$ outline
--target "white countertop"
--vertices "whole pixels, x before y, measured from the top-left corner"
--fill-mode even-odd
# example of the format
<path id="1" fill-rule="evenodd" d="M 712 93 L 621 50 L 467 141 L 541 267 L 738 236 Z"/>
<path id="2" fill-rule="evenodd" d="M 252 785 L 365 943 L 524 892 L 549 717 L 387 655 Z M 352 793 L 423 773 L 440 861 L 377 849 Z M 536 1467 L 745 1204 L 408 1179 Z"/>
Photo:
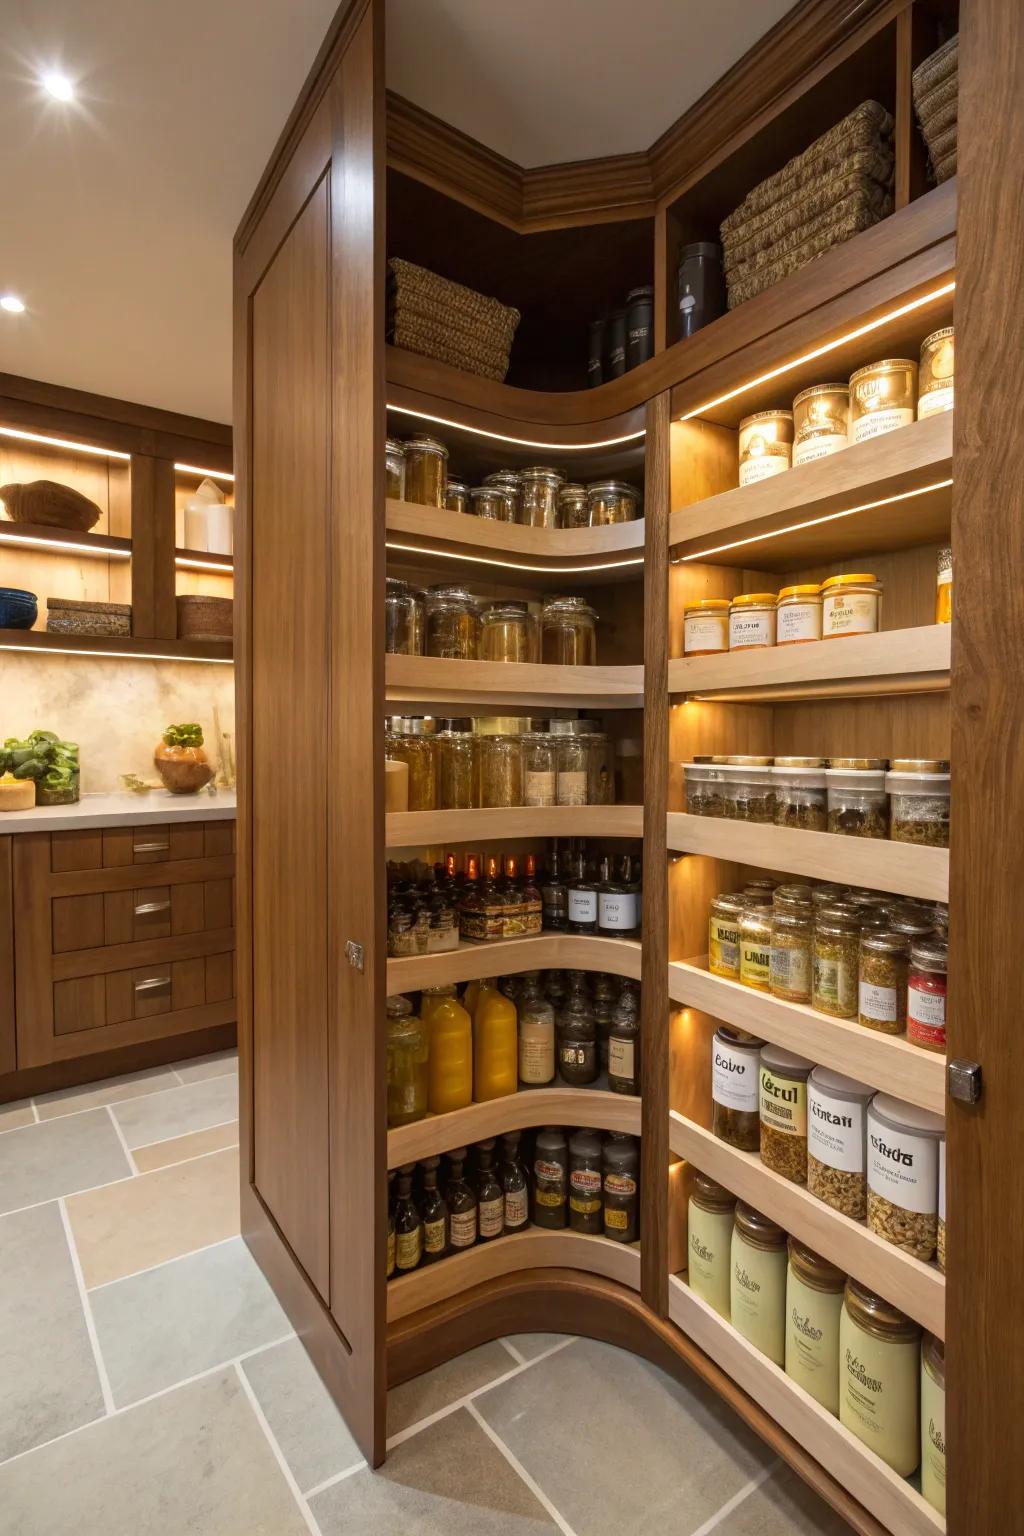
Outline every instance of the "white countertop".
<path id="1" fill-rule="evenodd" d="M 162 789 L 153 789 L 146 793 L 123 792 L 102 794 L 83 794 L 77 804 L 41 807 L 20 811 L 0 813 L 0 834 L 46 831 L 235 819 L 237 815 L 235 790 L 220 790 L 213 796 L 205 790 L 193 795 L 176 795 Z"/>

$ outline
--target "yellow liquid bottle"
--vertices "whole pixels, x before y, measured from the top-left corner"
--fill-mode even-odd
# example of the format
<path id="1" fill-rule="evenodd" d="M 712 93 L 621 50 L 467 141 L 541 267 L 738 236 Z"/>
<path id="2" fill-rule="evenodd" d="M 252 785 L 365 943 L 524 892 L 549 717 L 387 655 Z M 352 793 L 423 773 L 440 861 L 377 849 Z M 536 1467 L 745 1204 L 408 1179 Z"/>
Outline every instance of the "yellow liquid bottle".
<path id="1" fill-rule="evenodd" d="M 514 1003 L 500 992 L 492 979 L 481 983 L 474 1016 L 474 1100 L 484 1102 L 518 1091 L 518 1044 L 517 1011 Z"/>
<path id="2" fill-rule="evenodd" d="M 444 984 L 423 989 L 421 993 L 420 1016 L 425 1027 L 429 1027 L 430 1021 L 434 1010 L 443 1002 L 450 1000 L 457 1000 L 457 990 L 453 984 Z"/>
<path id="3" fill-rule="evenodd" d="M 474 979 L 467 984 L 463 996 L 463 1006 L 467 1009 L 471 1016 L 475 1018 L 475 1010 L 482 988 L 486 985 L 494 985 L 493 981 L 489 983 Z"/>
<path id="4" fill-rule="evenodd" d="M 473 1100 L 473 1027 L 469 1014 L 454 997 L 442 997 L 429 1012 L 429 1065 L 428 1108 L 432 1114 L 441 1114 L 468 1106 Z"/>

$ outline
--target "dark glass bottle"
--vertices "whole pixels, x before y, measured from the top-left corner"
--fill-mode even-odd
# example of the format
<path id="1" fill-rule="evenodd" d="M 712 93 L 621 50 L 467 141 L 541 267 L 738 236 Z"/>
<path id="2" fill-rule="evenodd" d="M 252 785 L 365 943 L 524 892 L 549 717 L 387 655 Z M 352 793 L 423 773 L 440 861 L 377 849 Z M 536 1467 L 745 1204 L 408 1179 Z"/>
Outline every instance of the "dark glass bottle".
<path id="1" fill-rule="evenodd" d="M 395 1228 L 396 1232 L 396 1270 L 399 1275 L 410 1272 L 419 1266 L 423 1251 L 423 1225 L 412 1195 L 412 1180 L 416 1165 L 408 1164 L 400 1168 L 396 1182 Z"/>
<path id="2" fill-rule="evenodd" d="M 590 1129 L 579 1129 L 571 1136 L 569 1144 L 569 1225 L 573 1231 L 596 1235 L 603 1231 L 602 1200 L 602 1145 L 600 1133 Z"/>
<path id="3" fill-rule="evenodd" d="M 568 932 L 578 934 L 596 934 L 598 930 L 598 886 L 589 866 L 585 844 L 580 840 L 572 840 L 567 857 L 568 915 Z"/>
<path id="4" fill-rule="evenodd" d="M 441 1158 L 434 1156 L 423 1161 L 423 1190 L 419 1208 L 423 1226 L 423 1263 L 435 1263 L 447 1254 L 449 1246 L 449 1221 L 447 1205 L 438 1187 L 438 1171 Z"/>
<path id="5" fill-rule="evenodd" d="M 448 1152 L 449 1174 L 445 1190 L 445 1197 L 449 1213 L 449 1239 L 451 1250 L 456 1251 L 471 1247 L 477 1242 L 478 1228 L 476 1195 L 464 1175 L 464 1167 L 467 1156 L 467 1148 L 461 1147 Z"/>
<path id="6" fill-rule="evenodd" d="M 395 1272 L 396 1262 L 396 1235 L 394 1193 L 395 1172 L 388 1172 L 387 1211 L 387 1239 L 386 1278 L 390 1279 Z"/>
<path id="7" fill-rule="evenodd" d="M 609 859 L 607 869 L 598 887 L 598 931 L 602 936 L 618 938 L 636 938 L 640 930 L 640 898 L 637 881 L 633 877 L 632 855 L 625 854 L 613 861 Z"/>
<path id="8" fill-rule="evenodd" d="M 640 1017 L 637 984 L 626 979 L 623 983 L 614 1011 L 609 1037 L 608 1086 L 611 1091 L 631 1095 L 639 1093 Z"/>
<path id="9" fill-rule="evenodd" d="M 607 1071 L 608 1065 L 608 1039 L 618 994 L 617 978 L 605 973 L 598 973 L 591 978 L 591 999 L 597 1027 L 599 1066 L 600 1070 Z"/>
<path id="10" fill-rule="evenodd" d="M 522 907 L 523 928 L 526 935 L 531 936 L 540 933 L 542 928 L 542 894 L 537 882 L 535 854 L 528 854 L 525 861 L 525 871 L 520 883 L 520 899 Z"/>
<path id="11" fill-rule="evenodd" d="M 521 1230 L 529 1224 L 529 1209 L 527 1179 L 519 1154 L 520 1132 L 509 1132 L 502 1137 L 502 1158 L 500 1172 L 504 1202 L 504 1232 L 509 1233 Z"/>
<path id="12" fill-rule="evenodd" d="M 479 1142 L 476 1149 L 477 1174 L 476 1178 L 478 1219 L 478 1234 L 481 1242 L 493 1240 L 504 1233 L 504 1197 L 503 1190 L 493 1166 L 494 1138 Z"/>
<path id="13" fill-rule="evenodd" d="M 587 989 L 585 972 L 569 971 L 569 994 L 557 1017 L 558 1070 L 563 1081 L 571 1086 L 587 1086 L 598 1076 L 598 1057 L 596 1020 Z"/>
<path id="14" fill-rule="evenodd" d="M 548 1126 L 538 1133 L 535 1142 L 533 1173 L 533 1220 L 536 1225 L 550 1229 L 560 1229 L 566 1227 L 567 1217 L 568 1168 L 568 1150 L 565 1136 L 561 1128 Z"/>
<path id="15" fill-rule="evenodd" d="M 566 884 L 561 866 L 559 845 L 557 840 L 553 840 L 550 846 L 549 858 L 541 886 L 542 924 L 544 931 L 565 932 L 568 928 L 568 897 Z"/>
<path id="16" fill-rule="evenodd" d="M 542 991 L 545 998 L 558 1013 L 568 994 L 565 972 L 559 969 L 553 969 L 545 972 Z"/>
<path id="17" fill-rule="evenodd" d="M 605 1236 L 614 1240 L 627 1243 L 635 1241 L 638 1236 L 638 1196 L 639 1152 L 634 1137 L 623 1133 L 611 1133 L 605 1141 L 602 1156 L 603 1231 Z"/>

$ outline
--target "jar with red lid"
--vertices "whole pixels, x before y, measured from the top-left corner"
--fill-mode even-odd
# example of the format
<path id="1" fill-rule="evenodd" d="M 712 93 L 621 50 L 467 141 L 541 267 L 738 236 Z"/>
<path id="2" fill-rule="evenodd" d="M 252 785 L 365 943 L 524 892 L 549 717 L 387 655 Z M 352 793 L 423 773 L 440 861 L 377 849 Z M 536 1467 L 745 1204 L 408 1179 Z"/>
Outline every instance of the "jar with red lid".
<path id="1" fill-rule="evenodd" d="M 946 1045 L 947 945 L 935 938 L 911 945 L 907 989 L 907 1039 L 916 1045 L 938 1052 L 945 1052 Z"/>

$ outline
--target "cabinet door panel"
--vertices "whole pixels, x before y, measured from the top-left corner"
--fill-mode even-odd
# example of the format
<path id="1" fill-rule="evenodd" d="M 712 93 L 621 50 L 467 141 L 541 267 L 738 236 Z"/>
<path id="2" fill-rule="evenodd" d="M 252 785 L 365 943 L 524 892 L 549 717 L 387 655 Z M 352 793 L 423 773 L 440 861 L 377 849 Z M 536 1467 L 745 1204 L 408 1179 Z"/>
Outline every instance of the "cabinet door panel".
<path id="1" fill-rule="evenodd" d="M 202 931 L 204 924 L 205 903 L 204 894 L 204 884 L 200 882 L 191 882 L 174 886 L 171 891 L 171 931 L 174 935 Z"/>
<path id="2" fill-rule="evenodd" d="M 0 1074 L 14 1071 L 17 1063 L 16 1048 L 13 904 L 12 836 L 0 834 Z"/>
<path id="3" fill-rule="evenodd" d="M 53 1026 L 56 1034 L 61 1035 L 102 1028 L 107 1022 L 104 977 L 98 976 L 77 978 L 53 983 Z"/>
<path id="4" fill-rule="evenodd" d="M 53 953 L 65 953 L 102 946 L 105 942 L 104 923 L 104 903 L 102 895 L 57 898 L 51 903 Z"/>

